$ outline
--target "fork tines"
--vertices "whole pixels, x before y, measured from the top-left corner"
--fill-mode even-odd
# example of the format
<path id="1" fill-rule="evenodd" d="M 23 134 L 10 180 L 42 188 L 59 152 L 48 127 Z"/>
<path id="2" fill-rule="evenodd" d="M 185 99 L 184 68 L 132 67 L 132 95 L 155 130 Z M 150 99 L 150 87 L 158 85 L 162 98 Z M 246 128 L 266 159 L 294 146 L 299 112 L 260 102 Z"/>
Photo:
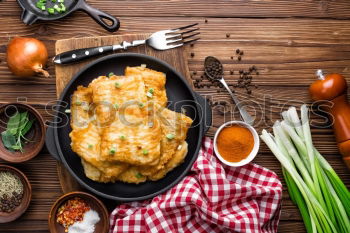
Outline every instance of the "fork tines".
<path id="1" fill-rule="evenodd" d="M 194 42 L 200 39 L 199 37 L 195 37 L 200 34 L 200 32 L 196 32 L 200 29 L 199 27 L 193 28 L 191 28 L 198 25 L 198 23 L 195 23 L 190 25 L 185 26 L 170 30 L 171 31 L 167 34 L 167 38 L 168 44 L 174 44 L 172 43 L 182 44 L 182 45 Z M 184 32 L 185 29 L 190 29 L 185 31 Z"/>

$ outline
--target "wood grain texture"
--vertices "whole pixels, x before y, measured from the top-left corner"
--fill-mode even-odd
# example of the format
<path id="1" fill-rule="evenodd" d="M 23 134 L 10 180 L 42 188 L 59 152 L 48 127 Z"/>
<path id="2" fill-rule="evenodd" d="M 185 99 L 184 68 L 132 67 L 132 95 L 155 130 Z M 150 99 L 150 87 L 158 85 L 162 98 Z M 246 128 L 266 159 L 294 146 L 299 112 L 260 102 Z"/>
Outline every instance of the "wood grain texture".
<path id="1" fill-rule="evenodd" d="M 107 11 L 111 14 L 117 16 L 140 16 L 151 17 L 155 15 L 159 17 L 177 16 L 178 17 L 191 17 L 195 16 L 204 17 L 247 17 L 251 18 L 280 17 L 304 17 L 321 18 L 325 17 L 332 18 L 348 19 L 350 16 L 350 7 L 347 0 L 295 0 L 291 2 L 288 0 L 223 0 L 174 0 L 140 0 L 136 1 L 130 0 L 117 1 L 111 0 L 92 0 L 88 3 L 102 10 Z M 5 10 L 0 12 L 0 16 L 11 16 L 18 13 L 19 6 L 12 0 L 3 0 L 2 6 Z"/>
<path id="2" fill-rule="evenodd" d="M 121 28 L 117 35 L 124 35 L 132 33 L 149 33 L 159 30 L 199 22 L 201 30 L 201 40 L 192 48 L 185 48 L 192 79 L 199 78 L 203 73 L 203 59 L 209 55 L 214 55 L 223 61 L 225 69 L 225 77 L 230 84 L 236 83 L 238 78 L 237 71 L 255 64 L 259 69 L 260 75 L 254 77 L 253 82 L 260 86 L 250 96 L 240 90 L 236 90 L 240 98 L 260 103 L 264 108 L 258 109 L 256 115 L 264 120 L 256 125 L 258 131 L 271 126 L 273 121 L 277 120 L 281 111 L 291 105 L 299 105 L 304 102 L 310 103 L 307 87 L 314 79 L 314 71 L 320 67 L 328 72 L 337 72 L 343 74 L 350 82 L 350 5 L 348 0 L 300 0 L 296 1 L 282 0 L 240 0 L 141 0 L 137 1 L 129 0 L 118 1 L 112 0 L 87 0 L 92 5 L 121 18 Z M 14 77 L 8 70 L 5 57 L 6 45 L 11 37 L 18 36 L 30 36 L 43 40 L 48 47 L 50 58 L 55 54 L 55 40 L 92 36 L 101 36 L 110 35 L 85 14 L 79 11 L 60 21 L 45 23 L 38 23 L 27 27 L 19 20 L 20 10 L 15 0 L 2 0 L 0 4 L 0 103 L 15 101 L 20 97 L 40 110 L 47 120 L 51 119 L 51 101 L 56 100 L 56 89 L 53 63 L 48 63 L 48 69 L 52 75 L 50 79 L 36 78 L 23 79 Z M 33 186 L 34 196 L 28 212 L 16 222 L 0 226 L 0 233 L 41 233 L 48 232 L 47 217 L 50 207 L 61 192 L 56 167 L 56 163 L 44 149 L 40 155 L 32 161 L 16 166 L 27 174 Z M 346 184 L 350 188 L 350 175 L 339 155 L 331 128 L 313 128 L 312 132 L 316 146 L 332 165 Z M 282 214 L 278 232 L 305 232 L 299 213 L 289 199 L 288 194 L 284 190 Z M 213 99 L 230 102 L 231 110 L 223 116 L 219 107 L 213 107 L 214 121 L 208 135 L 212 136 L 217 128 L 227 120 L 238 117 L 228 96 L 224 91 L 219 92 L 217 87 L 207 87 L 195 90 Z M 281 166 L 263 143 L 260 152 L 254 162 L 271 169 L 281 176 Z M 236 48 L 244 49 L 245 54 L 241 62 L 231 58 Z M 321 116 L 311 115 L 314 120 L 322 121 Z M 230 70 L 234 70 L 234 75 L 230 75 Z"/>

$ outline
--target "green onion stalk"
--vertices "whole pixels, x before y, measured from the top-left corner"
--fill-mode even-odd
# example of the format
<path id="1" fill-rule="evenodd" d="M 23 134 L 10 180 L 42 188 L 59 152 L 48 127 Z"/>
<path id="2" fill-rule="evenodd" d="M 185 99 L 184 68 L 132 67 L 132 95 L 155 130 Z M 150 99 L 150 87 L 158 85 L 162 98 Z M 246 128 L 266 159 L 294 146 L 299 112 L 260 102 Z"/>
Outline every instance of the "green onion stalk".
<path id="1" fill-rule="evenodd" d="M 283 120 L 275 122 L 272 134 L 263 129 L 261 137 L 282 165 L 282 170 L 291 199 L 298 207 L 305 224 L 306 229 L 308 233 L 350 233 L 350 192 L 337 174 L 327 161 L 317 150 L 313 145 L 309 121 L 307 105 L 301 106 L 301 121 L 298 115 L 296 108 L 292 107 L 287 111 L 282 113 Z"/>

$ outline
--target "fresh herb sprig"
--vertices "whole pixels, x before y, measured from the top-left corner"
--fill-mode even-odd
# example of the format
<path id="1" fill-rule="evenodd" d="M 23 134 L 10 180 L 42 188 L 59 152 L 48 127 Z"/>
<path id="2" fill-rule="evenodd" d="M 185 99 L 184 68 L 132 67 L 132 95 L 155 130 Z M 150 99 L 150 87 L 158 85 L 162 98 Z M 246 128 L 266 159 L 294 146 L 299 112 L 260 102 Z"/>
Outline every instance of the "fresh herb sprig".
<path id="1" fill-rule="evenodd" d="M 1 133 L 2 140 L 3 144 L 8 150 L 13 151 L 19 151 L 23 152 L 23 141 L 27 142 L 31 141 L 24 136 L 29 132 L 33 125 L 35 119 L 29 120 L 28 112 L 26 111 L 21 113 L 17 112 L 12 116 L 10 117 L 6 127 L 6 130 Z"/>

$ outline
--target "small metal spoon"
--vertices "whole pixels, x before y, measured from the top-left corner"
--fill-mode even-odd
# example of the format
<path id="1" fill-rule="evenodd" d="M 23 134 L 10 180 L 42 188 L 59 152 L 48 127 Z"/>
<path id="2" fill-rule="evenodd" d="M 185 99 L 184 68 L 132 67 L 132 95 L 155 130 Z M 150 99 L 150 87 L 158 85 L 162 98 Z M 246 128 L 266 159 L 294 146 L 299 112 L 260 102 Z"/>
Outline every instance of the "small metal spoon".
<path id="1" fill-rule="evenodd" d="M 242 116 L 244 122 L 250 125 L 253 125 L 254 121 L 254 120 L 246 110 L 244 106 L 243 107 L 238 99 L 230 89 L 223 77 L 223 69 L 222 64 L 217 58 L 210 56 L 205 59 L 205 73 L 207 76 L 209 78 L 213 80 L 218 81 L 225 87 L 231 96 L 234 102 L 238 108 L 241 116 Z M 213 63 L 213 62 L 217 63 L 221 69 L 219 68 L 218 72 L 220 72 L 220 73 L 217 77 L 213 77 L 208 70 L 208 64 Z"/>

